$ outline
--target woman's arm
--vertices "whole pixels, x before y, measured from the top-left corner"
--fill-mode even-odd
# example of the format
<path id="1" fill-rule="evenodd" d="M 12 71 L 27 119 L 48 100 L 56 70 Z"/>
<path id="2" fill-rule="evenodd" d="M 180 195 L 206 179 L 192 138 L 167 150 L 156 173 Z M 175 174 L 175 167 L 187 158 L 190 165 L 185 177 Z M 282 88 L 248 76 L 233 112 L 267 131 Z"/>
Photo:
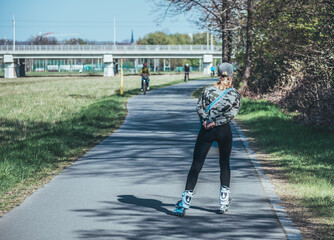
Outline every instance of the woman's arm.
<path id="1" fill-rule="evenodd" d="M 202 123 L 208 119 L 208 115 L 205 111 L 206 107 L 205 98 L 206 93 L 206 89 L 204 89 L 201 94 L 200 98 L 198 99 L 197 106 L 197 112 L 200 118 Z"/>

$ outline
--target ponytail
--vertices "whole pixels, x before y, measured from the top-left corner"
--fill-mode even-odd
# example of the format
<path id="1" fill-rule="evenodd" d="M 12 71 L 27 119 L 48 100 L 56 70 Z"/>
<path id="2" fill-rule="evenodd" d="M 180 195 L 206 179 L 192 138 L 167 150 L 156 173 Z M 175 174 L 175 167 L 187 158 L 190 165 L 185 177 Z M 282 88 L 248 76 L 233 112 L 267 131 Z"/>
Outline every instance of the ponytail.
<path id="1" fill-rule="evenodd" d="M 233 76 L 229 76 L 223 75 L 222 78 L 223 78 L 222 81 L 228 80 L 226 81 L 228 81 L 228 85 L 225 87 L 229 88 L 232 88 L 233 86 L 232 79 L 233 81 Z M 219 82 L 216 83 L 219 84 L 220 84 L 220 80 Z"/>

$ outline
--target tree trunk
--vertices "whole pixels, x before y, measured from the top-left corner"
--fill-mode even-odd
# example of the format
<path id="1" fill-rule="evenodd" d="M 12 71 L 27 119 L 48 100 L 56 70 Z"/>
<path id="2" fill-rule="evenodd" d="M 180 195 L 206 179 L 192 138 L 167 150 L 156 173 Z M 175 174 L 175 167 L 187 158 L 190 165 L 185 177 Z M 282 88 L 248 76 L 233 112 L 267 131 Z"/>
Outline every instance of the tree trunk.
<path id="1" fill-rule="evenodd" d="M 251 72 L 252 59 L 251 54 L 252 56 L 253 38 L 253 0 L 247 0 L 247 11 L 248 13 L 247 18 L 246 37 L 247 37 L 246 44 L 245 68 L 245 70 L 242 79 L 242 85 L 240 91 L 243 96 L 248 90 L 248 83 L 250 78 Z"/>
<path id="2" fill-rule="evenodd" d="M 232 31 L 228 31 L 228 62 L 231 63 L 232 63 Z"/>
<path id="3" fill-rule="evenodd" d="M 232 63 L 232 31 L 228 30 L 227 33 L 227 61 L 228 63 Z M 230 9 L 228 5 L 228 10 L 226 11 L 227 15 L 226 14 L 226 19 L 227 25 L 230 21 Z"/>
<path id="4" fill-rule="evenodd" d="M 227 32 L 227 11 L 224 11 L 225 10 L 226 10 L 228 6 L 227 4 L 227 0 L 223 0 L 223 9 L 224 12 L 223 17 L 222 34 L 222 62 L 228 62 L 228 49 Z"/>
<path id="5" fill-rule="evenodd" d="M 224 34 L 224 28 L 222 25 L 222 62 L 224 62 L 224 57 L 225 59 L 224 55 L 225 51 L 224 52 L 225 47 Z"/>

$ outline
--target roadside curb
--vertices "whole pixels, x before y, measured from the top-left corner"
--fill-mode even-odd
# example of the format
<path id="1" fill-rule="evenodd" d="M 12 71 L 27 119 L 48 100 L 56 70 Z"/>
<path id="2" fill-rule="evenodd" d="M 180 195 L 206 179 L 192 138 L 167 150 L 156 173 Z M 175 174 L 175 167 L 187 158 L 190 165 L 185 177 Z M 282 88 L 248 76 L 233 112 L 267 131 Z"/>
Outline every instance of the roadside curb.
<path id="1" fill-rule="evenodd" d="M 271 205 L 273 210 L 277 216 L 278 220 L 286 234 L 288 240 L 301 240 L 303 239 L 297 226 L 293 223 L 291 219 L 288 215 L 285 209 L 281 204 L 282 203 L 280 199 L 275 192 L 275 187 L 271 184 L 270 179 L 266 176 L 261 164 L 256 158 L 256 154 L 252 151 L 248 144 L 247 139 L 244 135 L 239 125 L 233 120 L 231 123 L 235 129 L 243 143 L 244 146 L 248 154 L 249 158 L 255 169 L 260 179 L 265 192 Z"/>

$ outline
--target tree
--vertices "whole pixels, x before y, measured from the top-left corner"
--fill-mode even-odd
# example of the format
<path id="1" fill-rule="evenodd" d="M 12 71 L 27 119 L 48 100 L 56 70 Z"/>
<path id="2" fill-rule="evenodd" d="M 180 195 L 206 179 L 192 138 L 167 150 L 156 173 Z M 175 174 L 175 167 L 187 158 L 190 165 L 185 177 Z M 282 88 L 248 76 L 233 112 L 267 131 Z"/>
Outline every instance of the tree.
<path id="1" fill-rule="evenodd" d="M 309 123 L 325 125 L 334 127 L 334 84 L 334 30 L 334 5 L 332 1 L 322 0 L 300 0 L 296 1 L 280 0 L 267 0 L 258 2 L 254 7 L 253 23 L 254 33 L 253 48 L 251 62 L 252 72 L 247 87 L 249 93 L 261 96 L 272 94 L 282 106 L 295 110 L 301 113 L 300 117 Z"/>
<path id="2" fill-rule="evenodd" d="M 55 37 L 40 35 L 36 36 L 32 36 L 27 40 L 28 44 L 37 45 L 56 45 L 58 44 L 58 40 Z"/>
<path id="3" fill-rule="evenodd" d="M 68 45 L 86 45 L 87 43 L 87 42 L 80 38 L 73 38 L 69 39 L 63 40 L 63 44 Z"/>
<path id="4" fill-rule="evenodd" d="M 0 45 L 12 45 L 13 44 L 13 40 L 9 40 L 5 38 L 1 39 L 0 40 Z"/>
<path id="5" fill-rule="evenodd" d="M 198 25 L 211 31 L 215 32 L 216 35 L 221 37 L 222 49 L 222 62 L 232 62 L 233 38 L 238 39 L 237 30 L 243 27 L 245 11 L 246 13 L 246 44 L 244 58 L 244 71 L 242 77 L 242 85 L 241 92 L 246 94 L 248 87 L 248 83 L 250 80 L 252 64 L 253 40 L 253 0 L 238 0 L 234 1 L 230 0 L 208 0 L 204 1 L 196 0 L 160 0 L 157 6 L 166 8 L 165 15 L 167 15 L 169 11 L 173 14 L 180 14 L 186 12 L 195 11 L 199 17 L 197 21 L 195 21 Z"/>
<path id="6" fill-rule="evenodd" d="M 163 32 L 156 32 L 154 33 L 150 33 L 146 35 L 145 35 L 143 39 L 139 39 L 137 42 L 138 45 L 163 45 L 174 44 L 171 38 Z"/>
<path id="7" fill-rule="evenodd" d="M 136 44 L 141 45 L 191 45 L 189 44 L 196 45 L 202 45 L 208 43 L 206 42 L 207 40 L 206 33 L 198 33 L 194 34 L 191 36 L 187 34 L 182 34 L 178 33 L 174 34 L 167 34 L 163 32 L 155 32 L 146 35 L 141 39 L 139 39 L 136 43 Z M 173 68 L 177 66 L 184 66 L 186 62 L 192 66 L 196 65 L 197 67 L 199 64 L 199 60 L 197 59 L 193 59 L 189 60 L 185 59 L 172 59 L 171 62 L 171 67 Z M 215 44 L 216 42 L 215 37 L 213 40 Z"/>
<path id="8" fill-rule="evenodd" d="M 167 34 L 163 32 L 159 32 L 150 33 L 146 35 L 141 39 L 139 39 L 136 43 L 136 44 L 141 45 L 203 45 L 207 44 L 207 37 L 206 33 L 198 33 L 194 34 L 191 36 L 187 34 L 175 33 L 177 34 Z M 216 44 L 217 42 L 215 38 L 213 38 L 213 43 Z"/>
<path id="9" fill-rule="evenodd" d="M 215 33 L 216 36 L 221 36 L 222 42 L 222 60 L 226 62 L 231 61 L 232 49 L 232 31 L 237 27 L 238 23 L 234 19 L 238 18 L 239 14 L 236 10 L 240 10 L 242 7 L 242 2 L 238 1 L 226 0 L 212 0 L 208 1 L 192 0 L 161 0 L 157 3 L 157 7 L 166 9 L 165 12 L 165 16 L 169 15 L 173 16 L 179 14 L 192 11 L 199 17 L 194 22 L 201 27 Z"/>
<path id="10" fill-rule="evenodd" d="M 244 96 L 248 89 L 248 84 L 251 74 L 252 61 L 253 41 L 253 10 L 254 12 L 253 5 L 253 0 L 247 0 L 247 16 L 246 37 L 246 43 L 245 64 L 245 68 L 242 79 L 242 86 L 240 90 L 241 95 L 242 93 Z"/>

